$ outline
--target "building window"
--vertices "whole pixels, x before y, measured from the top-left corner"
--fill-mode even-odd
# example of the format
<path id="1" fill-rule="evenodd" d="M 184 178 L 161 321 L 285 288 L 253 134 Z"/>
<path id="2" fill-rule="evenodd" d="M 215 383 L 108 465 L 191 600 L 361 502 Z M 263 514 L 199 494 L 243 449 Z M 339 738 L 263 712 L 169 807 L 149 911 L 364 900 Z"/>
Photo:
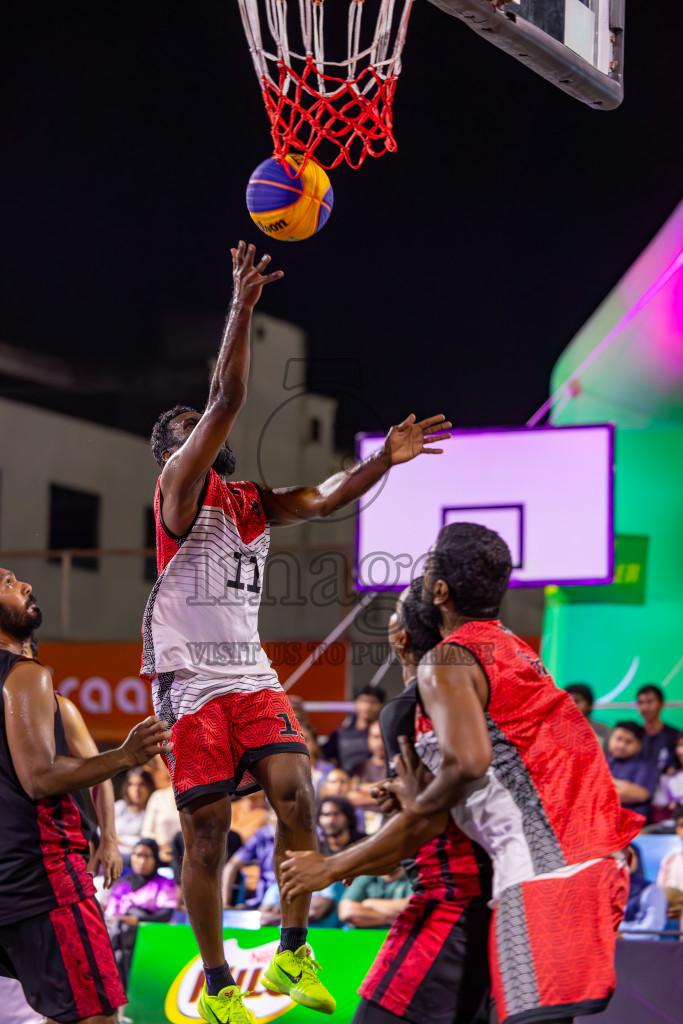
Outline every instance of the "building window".
<path id="1" fill-rule="evenodd" d="M 321 436 L 321 422 L 319 418 L 314 417 L 309 420 L 309 442 L 316 443 L 320 442 Z"/>
<path id="2" fill-rule="evenodd" d="M 156 526 L 153 507 L 149 506 L 144 509 L 144 547 L 149 548 L 155 548 L 156 542 Z M 155 556 L 149 556 L 144 558 L 143 563 L 143 578 L 149 582 L 155 582 L 157 578 L 157 565 Z"/>
<path id="3" fill-rule="evenodd" d="M 49 531 L 49 546 L 51 550 L 66 549 L 97 549 L 99 545 L 100 495 L 52 484 L 50 488 Z M 75 556 L 72 563 L 74 567 L 97 571 L 99 567 L 98 557 Z"/>

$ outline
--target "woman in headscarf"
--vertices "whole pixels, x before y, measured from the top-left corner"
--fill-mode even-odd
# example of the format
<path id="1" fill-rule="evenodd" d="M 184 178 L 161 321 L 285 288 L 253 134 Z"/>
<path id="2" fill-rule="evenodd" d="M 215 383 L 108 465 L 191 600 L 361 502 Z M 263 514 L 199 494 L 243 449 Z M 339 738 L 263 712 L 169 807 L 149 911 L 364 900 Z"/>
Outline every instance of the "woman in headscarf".
<path id="1" fill-rule="evenodd" d="M 114 885 L 105 910 L 107 924 L 122 982 L 126 986 L 131 964 L 137 926 L 141 922 L 163 923 L 170 921 L 177 904 L 176 888 L 173 880 L 159 874 L 160 861 L 158 845 L 154 839 L 142 838 L 135 846 L 131 854 L 131 872 L 127 874 Z"/>

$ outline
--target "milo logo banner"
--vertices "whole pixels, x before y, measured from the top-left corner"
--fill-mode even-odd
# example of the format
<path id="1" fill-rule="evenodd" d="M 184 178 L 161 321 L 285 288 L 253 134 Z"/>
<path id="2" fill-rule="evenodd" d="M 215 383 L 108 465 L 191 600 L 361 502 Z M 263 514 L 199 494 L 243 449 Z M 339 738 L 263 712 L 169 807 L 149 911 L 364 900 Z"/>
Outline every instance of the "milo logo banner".
<path id="1" fill-rule="evenodd" d="M 129 1001 L 124 1018 L 136 1024 L 196 1024 L 200 1019 L 197 1006 L 204 979 L 195 941 L 189 926 L 143 924 L 138 928 L 133 965 L 128 989 Z M 269 993 L 262 985 L 261 978 L 277 947 L 279 929 L 265 928 L 258 931 L 225 930 L 224 935 L 225 954 L 234 977 L 246 996 L 245 1003 L 259 1024 L 282 1019 L 288 1024 L 311 1024 L 311 1011 L 292 1002 L 288 997 Z M 344 1022 L 350 1021 L 358 1001 L 357 990 L 386 935 L 385 931 L 342 931 L 334 929 L 311 929 L 308 939 L 315 957 L 325 967 L 321 978 L 337 1000 L 337 1017 Z"/>

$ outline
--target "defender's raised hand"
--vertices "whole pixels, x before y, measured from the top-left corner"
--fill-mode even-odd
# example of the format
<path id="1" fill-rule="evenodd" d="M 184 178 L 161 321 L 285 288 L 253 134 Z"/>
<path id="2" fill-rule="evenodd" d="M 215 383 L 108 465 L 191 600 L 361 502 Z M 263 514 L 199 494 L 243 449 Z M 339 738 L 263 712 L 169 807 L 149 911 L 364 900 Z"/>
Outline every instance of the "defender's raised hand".
<path id="1" fill-rule="evenodd" d="M 452 425 L 443 414 L 433 416 L 418 422 L 415 415 L 411 413 L 403 422 L 391 428 L 385 441 L 384 449 L 388 456 L 392 466 L 407 462 L 421 454 L 441 454 L 444 449 L 427 447 L 433 443 L 448 439 L 450 435 L 448 431 Z"/>
<path id="2" fill-rule="evenodd" d="M 264 255 L 257 264 L 254 263 L 255 255 L 255 247 L 252 243 L 246 246 L 241 239 L 237 248 L 231 248 L 233 266 L 233 302 L 237 302 L 244 307 L 253 308 L 259 300 L 263 286 L 284 276 L 283 271 L 276 271 L 269 274 L 263 274 L 272 258 L 268 255 Z"/>

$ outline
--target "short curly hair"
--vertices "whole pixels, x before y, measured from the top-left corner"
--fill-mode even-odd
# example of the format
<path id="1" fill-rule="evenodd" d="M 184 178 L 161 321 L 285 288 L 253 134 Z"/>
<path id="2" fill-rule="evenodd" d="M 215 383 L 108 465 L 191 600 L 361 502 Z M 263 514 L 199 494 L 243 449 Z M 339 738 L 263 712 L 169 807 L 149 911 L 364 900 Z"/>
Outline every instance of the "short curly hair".
<path id="1" fill-rule="evenodd" d="M 433 607 L 425 604 L 422 598 L 423 577 L 418 577 L 412 581 L 407 593 L 398 603 L 399 618 L 409 637 L 412 650 L 420 659 L 430 650 L 441 642 L 442 638 L 436 619 L 438 614 Z"/>
<path id="2" fill-rule="evenodd" d="M 496 618 L 504 595 L 507 589 L 512 568 L 512 561 L 508 546 L 497 533 L 478 524 L 468 523 L 453 523 L 442 528 L 433 551 L 433 569 L 437 578 L 443 579 L 447 584 L 456 609 L 460 614 L 477 619 Z"/>
<path id="3" fill-rule="evenodd" d="M 169 423 L 176 417 L 184 413 L 197 411 L 192 407 L 180 404 L 161 413 L 153 427 L 150 439 L 151 450 L 154 458 L 160 468 L 164 467 L 163 453 L 176 446 L 177 442 L 169 429 Z"/>

